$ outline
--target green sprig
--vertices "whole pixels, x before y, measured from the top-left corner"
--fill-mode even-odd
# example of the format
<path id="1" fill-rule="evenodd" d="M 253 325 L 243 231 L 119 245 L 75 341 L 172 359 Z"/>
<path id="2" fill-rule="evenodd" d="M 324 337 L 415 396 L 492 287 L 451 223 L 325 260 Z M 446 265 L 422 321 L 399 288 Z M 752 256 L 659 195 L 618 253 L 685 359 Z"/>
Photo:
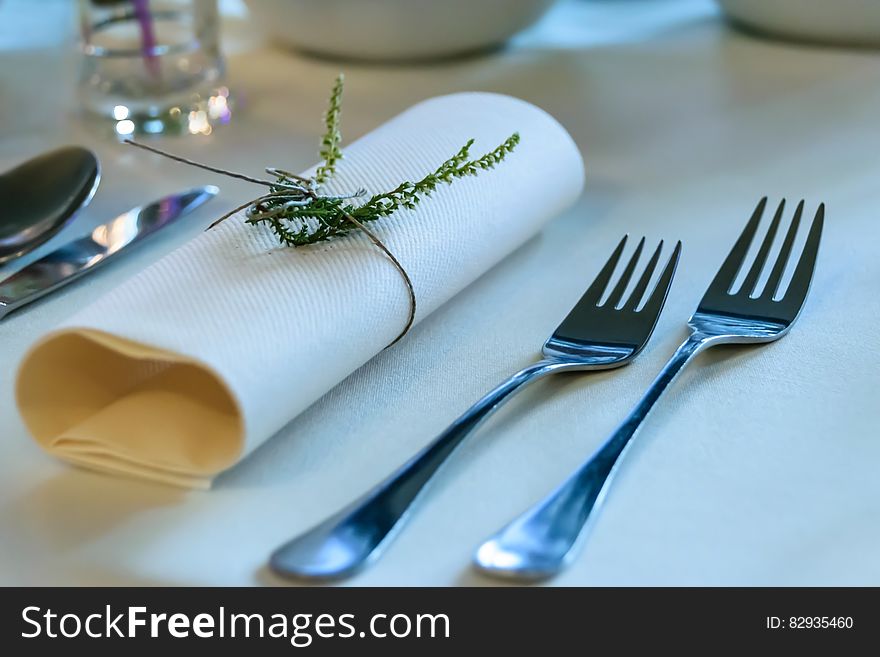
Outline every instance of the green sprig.
<path id="1" fill-rule="evenodd" d="M 335 175 L 337 163 L 343 156 L 340 146 L 342 137 L 340 128 L 341 118 L 341 102 L 344 83 L 344 76 L 340 73 L 336 79 L 330 98 L 328 108 L 324 116 L 325 122 L 325 132 L 321 141 L 321 147 L 319 153 L 324 162 L 318 168 L 315 175 L 315 183 L 320 186 Z"/>

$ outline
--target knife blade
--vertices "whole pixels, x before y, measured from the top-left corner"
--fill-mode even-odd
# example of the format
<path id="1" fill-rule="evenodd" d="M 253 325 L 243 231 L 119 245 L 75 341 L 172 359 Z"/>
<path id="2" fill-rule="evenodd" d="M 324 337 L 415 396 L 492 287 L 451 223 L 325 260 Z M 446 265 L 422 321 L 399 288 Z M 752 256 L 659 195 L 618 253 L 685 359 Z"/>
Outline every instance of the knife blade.
<path id="1" fill-rule="evenodd" d="M 130 249 L 212 198 L 219 192 L 218 187 L 207 185 L 164 197 L 146 205 L 136 207 L 97 227 L 88 235 L 75 240 L 40 259 L 0 282 L 0 318 L 70 283 L 112 260 L 124 250 Z"/>

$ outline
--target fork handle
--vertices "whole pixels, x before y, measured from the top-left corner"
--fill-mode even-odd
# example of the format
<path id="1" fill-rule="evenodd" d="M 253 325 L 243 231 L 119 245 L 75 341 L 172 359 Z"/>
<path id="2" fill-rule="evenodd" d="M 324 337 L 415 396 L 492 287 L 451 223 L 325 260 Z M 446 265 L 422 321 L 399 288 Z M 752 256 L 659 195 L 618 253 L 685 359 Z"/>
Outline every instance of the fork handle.
<path id="1" fill-rule="evenodd" d="M 514 520 L 479 547 L 474 557 L 475 566 L 488 574 L 523 580 L 538 580 L 547 578 L 559 572 L 574 558 L 580 537 L 586 533 L 582 530 L 600 507 L 622 457 L 639 427 L 654 405 L 688 362 L 712 340 L 709 336 L 693 333 L 676 351 L 638 403 L 605 443 L 581 467 L 544 499 Z"/>
<path id="2" fill-rule="evenodd" d="M 525 385 L 553 372 L 574 367 L 574 363 L 547 359 L 519 371 L 487 394 L 450 425 L 443 433 L 375 488 L 330 518 L 276 550 L 271 557 L 270 566 L 278 573 L 306 579 L 334 579 L 348 576 L 378 556 L 404 522 L 414 502 L 440 467 L 466 436 Z"/>

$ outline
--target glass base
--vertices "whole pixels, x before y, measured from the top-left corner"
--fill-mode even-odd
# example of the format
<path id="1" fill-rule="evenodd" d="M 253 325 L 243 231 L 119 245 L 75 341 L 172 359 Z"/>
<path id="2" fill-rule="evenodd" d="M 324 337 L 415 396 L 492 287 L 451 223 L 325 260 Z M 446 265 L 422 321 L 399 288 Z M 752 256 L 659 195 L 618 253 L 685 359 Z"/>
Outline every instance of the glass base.
<path id="1" fill-rule="evenodd" d="M 133 108 L 121 103 L 96 111 L 92 108 L 90 114 L 96 121 L 106 125 L 120 139 L 136 136 L 163 135 L 210 135 L 216 127 L 230 123 L 236 102 L 225 85 L 200 94 L 192 94 L 186 101 L 163 106 L 155 105 L 145 108 Z"/>

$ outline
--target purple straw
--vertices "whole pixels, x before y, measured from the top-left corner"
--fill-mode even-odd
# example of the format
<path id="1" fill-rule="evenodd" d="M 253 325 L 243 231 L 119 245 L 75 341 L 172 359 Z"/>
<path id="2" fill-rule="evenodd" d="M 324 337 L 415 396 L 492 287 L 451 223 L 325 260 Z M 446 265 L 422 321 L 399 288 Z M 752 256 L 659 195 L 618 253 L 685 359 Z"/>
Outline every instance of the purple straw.
<path id="1" fill-rule="evenodd" d="M 133 0 L 134 12 L 140 26 L 142 38 L 142 50 L 147 67 L 151 74 L 158 77 L 160 70 L 159 63 L 155 53 L 156 43 L 151 14 L 149 8 L 149 0 Z"/>

